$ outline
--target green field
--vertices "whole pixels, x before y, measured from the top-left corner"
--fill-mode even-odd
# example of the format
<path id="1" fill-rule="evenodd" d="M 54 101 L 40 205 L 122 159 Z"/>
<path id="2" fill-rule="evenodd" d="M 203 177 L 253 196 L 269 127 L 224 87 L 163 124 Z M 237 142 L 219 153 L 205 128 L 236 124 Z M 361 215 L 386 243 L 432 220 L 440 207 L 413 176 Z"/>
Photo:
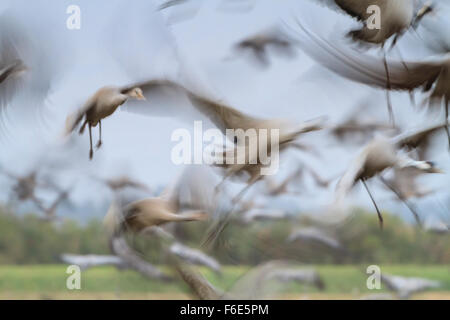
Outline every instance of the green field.
<path id="1" fill-rule="evenodd" d="M 180 299 L 189 297 L 187 288 L 178 283 L 164 283 L 148 280 L 133 271 L 119 271 L 111 267 L 104 267 L 86 270 L 82 274 L 81 290 L 67 290 L 66 285 L 66 265 L 49 265 L 17 266 L 0 266 L 0 299 L 68 299 L 72 298 L 91 299 L 168 299 L 172 298 Z M 324 280 L 326 287 L 325 291 L 321 292 L 314 288 L 292 284 L 285 288 L 279 297 L 296 299 L 307 298 L 337 298 L 348 299 L 357 298 L 364 294 L 386 292 L 385 288 L 370 291 L 366 287 L 367 276 L 363 273 L 364 266 L 339 266 L 317 266 L 316 268 Z M 382 272 L 407 276 L 424 277 L 442 282 L 443 287 L 417 296 L 421 298 L 439 298 L 450 299 L 450 268 L 446 266 L 395 265 L 381 266 Z M 218 288 L 227 289 L 249 268 L 230 266 L 224 268 L 223 275 L 217 275 L 205 269 L 201 269 L 202 273 Z"/>

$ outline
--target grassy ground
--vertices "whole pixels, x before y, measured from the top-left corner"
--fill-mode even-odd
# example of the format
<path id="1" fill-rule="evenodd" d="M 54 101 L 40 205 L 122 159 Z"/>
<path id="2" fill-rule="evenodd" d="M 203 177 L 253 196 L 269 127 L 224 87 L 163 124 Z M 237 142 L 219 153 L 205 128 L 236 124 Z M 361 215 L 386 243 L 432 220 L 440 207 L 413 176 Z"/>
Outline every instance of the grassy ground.
<path id="1" fill-rule="evenodd" d="M 156 281 L 149 281 L 133 271 L 119 271 L 114 268 L 106 267 L 92 269 L 82 272 L 81 290 L 67 290 L 66 285 L 66 265 L 35 265 L 33 266 L 0 266 L 0 299 L 180 299 L 189 298 L 188 291 L 184 286 L 176 283 L 167 284 Z M 320 292 L 310 287 L 291 284 L 280 294 L 280 298 L 293 299 L 355 299 L 365 294 L 386 292 L 385 288 L 370 291 L 366 287 L 365 267 L 355 266 L 318 266 L 317 270 L 323 278 L 326 285 L 325 291 Z M 436 290 L 417 295 L 415 298 L 424 299 L 450 299 L 450 268 L 446 266 L 391 265 L 393 266 L 381 266 L 382 272 L 407 276 L 424 277 L 442 282 L 442 287 Z M 228 289 L 248 268 L 242 266 L 234 267 L 225 267 L 222 275 L 217 275 L 204 269 L 200 270 L 217 288 Z"/>

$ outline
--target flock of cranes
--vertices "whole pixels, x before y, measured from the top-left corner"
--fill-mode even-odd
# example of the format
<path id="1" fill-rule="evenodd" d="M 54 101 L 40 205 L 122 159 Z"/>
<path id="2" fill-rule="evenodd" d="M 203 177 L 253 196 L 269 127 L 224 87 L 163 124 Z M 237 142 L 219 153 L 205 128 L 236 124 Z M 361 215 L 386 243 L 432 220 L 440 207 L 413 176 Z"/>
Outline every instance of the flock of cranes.
<path id="1" fill-rule="evenodd" d="M 376 210 L 382 228 L 384 221 L 375 197 L 366 181 L 376 177 L 407 206 L 420 226 L 424 225 L 420 214 L 409 199 L 423 197 L 434 192 L 418 186 L 417 179 L 423 174 L 444 173 L 429 157 L 430 144 L 441 131 L 447 133 L 450 147 L 448 111 L 450 96 L 450 52 L 420 61 L 394 60 L 385 46 L 397 47 L 400 39 L 407 31 L 416 30 L 425 17 L 440 9 L 430 2 L 418 4 L 412 0 L 321 0 L 320 2 L 360 21 L 360 27 L 347 33 L 353 41 L 364 46 L 329 40 L 309 29 L 297 17 L 294 25 L 286 23 L 271 27 L 240 40 L 231 50 L 233 60 L 249 52 L 251 57 L 262 66 L 269 67 L 271 52 L 294 59 L 299 48 L 319 64 L 352 81 L 386 90 L 390 124 L 372 120 L 362 121 L 357 118 L 366 108 L 378 108 L 371 105 L 358 109 L 344 122 L 331 126 L 326 116 L 297 122 L 292 119 L 261 118 L 254 116 L 241 107 L 228 102 L 223 97 L 199 90 L 193 78 L 153 77 L 119 86 L 106 83 L 83 104 L 66 118 L 64 135 L 68 136 L 77 130 L 81 135 L 87 127 L 89 134 L 89 160 L 94 156 L 92 128 L 99 126 L 98 149 L 102 146 L 102 122 L 124 105 L 127 111 L 153 116 L 152 100 L 176 99 L 188 107 L 191 116 L 209 120 L 225 135 L 228 129 L 256 130 L 257 142 L 234 138 L 231 145 L 220 152 L 224 156 L 244 147 L 244 158 L 241 162 L 211 165 L 215 173 L 220 172 L 220 180 L 214 183 L 198 174 L 187 183 L 182 179 L 160 194 L 156 194 L 144 184 L 127 177 L 92 178 L 103 182 L 113 193 L 113 202 L 105 218 L 113 256 L 80 256 L 65 254 L 60 258 L 65 262 L 87 268 L 100 265 L 113 265 L 120 269 L 133 269 L 150 278 L 170 280 L 169 276 L 140 257 L 126 241 L 125 234 L 144 234 L 161 243 L 170 257 L 170 263 L 198 298 L 260 297 L 264 291 L 262 286 L 273 281 L 288 282 L 296 281 L 323 288 L 325 283 L 314 270 L 293 267 L 281 262 L 271 262 L 258 267 L 236 284 L 237 290 L 225 293 L 214 287 L 200 274 L 188 265 L 203 265 L 220 274 L 221 266 L 214 258 L 178 242 L 170 227 L 186 222 L 207 221 L 212 225 L 205 233 L 205 244 L 214 242 L 227 225 L 236 221 L 249 224 L 259 220 L 277 220 L 290 218 L 283 212 L 245 201 L 245 196 L 254 185 L 263 179 L 267 198 L 289 193 L 301 196 L 302 189 L 297 188 L 308 174 L 320 188 L 327 188 L 337 180 L 332 208 L 345 210 L 348 196 L 359 181 L 365 187 Z M 320 158 L 321 145 L 309 145 L 303 142 L 318 132 L 326 132 L 344 145 L 359 134 L 363 141 L 362 148 L 339 177 L 325 178 L 305 162 L 279 183 L 260 173 L 266 164 L 260 156 L 261 147 L 271 156 L 273 142 L 258 133 L 279 129 L 278 151 L 295 150 Z M 49 91 L 49 74 L 44 74 L 41 85 L 29 80 L 40 76 L 34 67 L 35 59 L 28 60 L 34 44 L 28 37 L 30 30 L 24 30 L 22 26 L 15 28 L 16 20 L 5 10 L 0 17 L 2 31 L 0 38 L 0 111 L 14 110 L 14 97 L 22 91 L 40 91 L 33 104 L 44 104 Z M 413 93 L 423 90 L 430 110 L 444 109 L 444 120 L 408 132 L 396 127 L 390 93 L 398 90 Z M 55 219 L 58 205 L 71 194 L 68 190 L 59 190 L 55 201 L 46 207 L 36 195 L 35 190 L 42 187 L 36 171 L 22 177 L 3 171 L 17 183 L 12 190 L 18 201 L 33 201 L 49 221 Z M 337 239 L 316 228 L 300 228 L 287 237 L 286 242 L 302 241 L 319 243 L 343 254 L 346 250 Z M 382 280 L 403 299 L 420 289 L 438 284 L 418 279 L 404 279 L 385 275 Z M 245 187 L 232 198 L 225 189 L 231 179 L 245 182 Z M 369 7 L 374 5 L 379 8 L 382 22 L 379 28 L 371 29 L 372 12 Z M 173 7 L 183 6 L 192 1 L 168 1 L 160 5 L 156 12 L 163 12 Z M 373 45 L 383 49 L 382 59 L 363 51 Z M 122 196 L 123 189 L 142 190 L 147 196 Z M 175 62 L 184 73 L 190 72 L 180 52 Z M 389 170 L 395 172 L 391 178 L 385 178 L 384 173 Z M 176 117 L 182 114 L 173 114 L 169 108 L 166 115 Z"/>

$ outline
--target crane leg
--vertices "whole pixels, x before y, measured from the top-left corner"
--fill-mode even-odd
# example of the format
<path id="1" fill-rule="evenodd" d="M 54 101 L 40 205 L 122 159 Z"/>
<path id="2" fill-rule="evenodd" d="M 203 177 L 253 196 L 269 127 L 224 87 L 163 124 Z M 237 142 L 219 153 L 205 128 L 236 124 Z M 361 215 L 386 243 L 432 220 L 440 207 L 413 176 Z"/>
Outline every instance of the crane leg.
<path id="1" fill-rule="evenodd" d="M 81 126 L 79 132 L 80 135 L 83 134 L 85 127 L 88 122 L 88 120 L 86 119 Z"/>
<path id="2" fill-rule="evenodd" d="M 389 119 L 393 127 L 395 127 L 395 120 L 392 107 L 391 96 L 390 97 L 391 84 L 389 70 L 387 62 L 386 52 L 384 48 L 383 49 L 383 61 L 386 74 L 387 83 L 386 84 L 386 92 L 387 106 L 389 115 Z"/>
<path id="3" fill-rule="evenodd" d="M 422 227 L 422 223 L 419 215 L 413 206 L 389 183 L 382 177 L 379 177 L 379 178 L 397 197 L 401 202 L 405 204 L 405 205 L 410 211 L 413 215 L 417 223 L 420 227 Z"/>
<path id="4" fill-rule="evenodd" d="M 396 46 L 396 44 L 401 35 L 397 34 L 394 38 L 394 39 L 390 48 L 391 51 L 395 46 L 395 48 L 396 50 L 401 62 L 405 69 L 409 72 L 409 69 L 405 62 L 405 59 L 404 61 L 403 56 L 398 46 Z"/>
<path id="5" fill-rule="evenodd" d="M 96 147 L 98 150 L 102 145 L 102 132 L 101 119 L 99 122 L 99 139 L 97 144 Z"/>
<path id="6" fill-rule="evenodd" d="M 262 177 L 259 174 L 252 177 L 251 178 L 248 182 L 247 186 L 242 190 L 239 193 L 239 194 L 234 197 L 232 201 L 234 205 L 235 204 L 238 203 L 243 197 L 248 190 Z"/>
<path id="7" fill-rule="evenodd" d="M 449 117 L 449 100 L 446 100 L 445 111 L 445 128 L 447 135 L 449 146 L 449 152 L 450 150 L 450 131 L 448 123 Z M 445 99 L 448 99 L 446 96 Z"/>
<path id="8" fill-rule="evenodd" d="M 413 91 L 409 91 L 409 95 L 411 103 L 413 107 L 416 107 L 416 103 L 415 96 Z"/>
<path id="9" fill-rule="evenodd" d="M 398 54 L 400 58 L 401 62 L 405 69 L 409 72 L 409 69 L 407 65 L 404 60 L 400 50 L 398 47 L 396 47 Z"/>
<path id="10" fill-rule="evenodd" d="M 218 195 L 223 186 L 227 180 L 227 179 L 232 175 L 227 173 L 223 178 L 219 184 L 215 186 L 214 193 L 215 191 L 215 195 Z"/>
<path id="11" fill-rule="evenodd" d="M 215 194 L 217 195 L 220 191 L 223 186 L 227 180 L 235 174 L 236 174 L 237 171 L 234 169 L 232 168 L 227 170 L 222 180 L 215 188 Z"/>
<path id="12" fill-rule="evenodd" d="M 42 201 L 35 196 L 33 194 L 30 199 L 31 199 L 31 200 L 39 209 L 45 213 L 46 211 L 46 209 L 42 203 Z"/>
<path id="13" fill-rule="evenodd" d="M 236 205 L 242 198 L 251 186 L 259 180 L 261 177 L 258 173 L 258 175 L 252 177 L 249 181 L 247 186 L 241 191 L 240 191 L 238 195 L 234 197 L 232 201 L 232 205 L 231 209 L 214 224 L 208 232 L 206 237 L 201 246 L 204 247 L 210 247 L 216 242 L 220 235 L 223 231 L 228 225 L 230 221 L 231 216 L 235 213 L 235 209 Z"/>
<path id="14" fill-rule="evenodd" d="M 90 143 L 89 159 L 92 160 L 93 156 L 93 152 L 92 139 L 92 128 L 90 124 L 88 124 L 89 133 Z"/>
<path id="15" fill-rule="evenodd" d="M 214 225 L 211 228 L 208 232 L 206 238 L 202 241 L 201 246 L 203 248 L 212 248 L 216 243 L 219 238 L 219 237 L 229 224 L 230 222 L 230 218 L 233 213 L 234 212 L 228 212 L 225 217 L 224 217 L 220 220 Z"/>
<path id="16" fill-rule="evenodd" d="M 381 230 L 383 227 L 383 218 L 381 213 L 367 185 L 365 179 L 361 179 L 361 181 L 363 184 L 370 197 L 373 204 L 377 212 L 378 217 Z"/>

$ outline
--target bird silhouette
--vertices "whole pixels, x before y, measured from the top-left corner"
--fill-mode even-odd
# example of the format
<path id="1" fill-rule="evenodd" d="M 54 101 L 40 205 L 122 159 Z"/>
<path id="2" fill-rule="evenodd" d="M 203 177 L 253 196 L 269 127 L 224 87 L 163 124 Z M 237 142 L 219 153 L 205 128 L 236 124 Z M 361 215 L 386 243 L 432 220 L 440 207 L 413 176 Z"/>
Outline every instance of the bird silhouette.
<path id="1" fill-rule="evenodd" d="M 65 131 L 66 135 L 75 130 L 77 126 L 81 123 L 79 131 L 80 135 L 84 132 L 86 125 L 88 126 L 90 142 L 90 147 L 89 158 L 93 159 L 93 154 L 92 135 L 91 128 L 99 125 L 99 139 L 96 147 L 100 148 L 102 144 L 101 125 L 101 121 L 114 113 L 118 107 L 126 102 L 130 98 L 141 100 L 145 99 L 140 88 L 138 87 L 115 87 L 112 86 L 99 89 L 83 106 L 66 118 L 66 127 Z"/>

